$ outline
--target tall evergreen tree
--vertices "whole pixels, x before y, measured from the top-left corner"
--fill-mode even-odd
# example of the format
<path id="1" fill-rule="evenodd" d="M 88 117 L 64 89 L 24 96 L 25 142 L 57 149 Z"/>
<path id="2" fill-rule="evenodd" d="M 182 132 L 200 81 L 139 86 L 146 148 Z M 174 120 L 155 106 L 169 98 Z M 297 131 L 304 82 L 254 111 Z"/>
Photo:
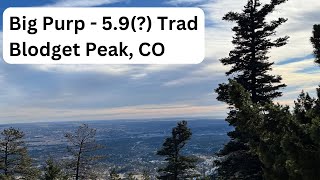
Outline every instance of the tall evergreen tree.
<path id="1" fill-rule="evenodd" d="M 39 171 L 32 166 L 32 161 L 28 154 L 27 148 L 25 144 L 24 139 L 25 134 L 21 131 L 17 129 L 13 128 L 5 129 L 1 132 L 0 147 L 0 179 L 14 179 L 17 177 L 21 177 L 25 179 L 33 180 L 38 178 Z"/>
<path id="2" fill-rule="evenodd" d="M 319 179 L 320 175 L 320 129 L 320 88 L 317 88 L 317 98 L 312 98 L 308 93 L 302 92 L 299 97 L 295 103 L 293 114 L 294 118 L 290 123 L 285 134 L 282 139 L 281 146 L 286 157 L 286 167 L 288 174 L 289 179 L 300 180 Z M 314 25 L 313 32 L 313 36 L 311 37 L 311 41 L 314 47 L 315 61 L 316 63 L 320 64 L 320 25 Z"/>
<path id="3" fill-rule="evenodd" d="M 249 97 L 251 96 L 237 83 L 231 82 L 229 90 L 232 103 L 238 110 L 235 115 L 241 123 L 242 128 L 247 128 L 247 133 L 257 137 L 259 144 L 254 140 L 249 141 L 250 149 L 258 155 L 263 165 L 263 179 L 280 180 L 286 179 L 291 180 L 308 180 L 319 179 L 320 173 L 320 112 L 320 88 L 317 89 L 318 98 L 312 98 L 306 93 L 302 92 L 297 101 L 295 101 L 294 111 L 290 112 L 288 106 L 282 106 L 278 104 L 270 103 L 262 105 L 253 103 Z"/>
<path id="4" fill-rule="evenodd" d="M 302 92 L 299 97 L 297 101 L 295 101 L 295 105 L 293 114 L 294 118 L 289 127 L 287 133 L 283 136 L 282 145 L 283 151 L 286 156 L 286 167 L 290 179 L 308 180 L 311 179 L 319 179 L 320 173 L 320 130 L 320 90 L 318 87 L 317 92 L 317 98 L 311 98 L 308 93 Z"/>
<path id="5" fill-rule="evenodd" d="M 317 63 L 320 65 L 320 24 L 316 25 L 314 25 L 313 30 L 313 36 L 311 37 L 311 41 L 313 45 L 314 49 L 315 61 Z"/>
<path id="6" fill-rule="evenodd" d="M 70 165 L 73 171 L 73 175 L 76 180 L 83 179 L 88 179 L 91 175 L 92 177 L 92 173 L 91 169 L 93 165 L 92 163 L 93 163 L 102 158 L 104 157 L 102 156 L 94 155 L 94 152 L 104 147 L 102 146 L 96 142 L 95 138 L 96 134 L 96 130 L 91 128 L 86 124 L 82 124 L 74 133 L 66 133 L 65 137 L 66 137 L 70 145 L 68 146 L 68 150 L 73 156 L 73 161 Z"/>
<path id="7" fill-rule="evenodd" d="M 290 112 L 288 106 L 282 106 L 278 104 L 270 103 L 254 103 L 251 98 L 251 95 L 237 82 L 230 80 L 227 91 L 229 99 L 229 103 L 235 110 L 232 117 L 237 120 L 237 128 L 249 137 L 248 142 L 250 151 L 257 155 L 262 164 L 263 176 L 264 179 L 280 180 L 286 179 L 291 180 L 302 180 L 319 179 L 320 173 L 320 122 L 320 88 L 317 89 L 317 98 L 313 98 L 307 93 L 302 92 L 295 103 L 293 112 Z M 226 149 L 234 149 L 234 146 L 226 146 Z"/>
<path id="8" fill-rule="evenodd" d="M 272 70 L 271 66 L 275 64 L 268 61 L 269 57 L 266 55 L 270 49 L 274 47 L 280 47 L 286 44 L 289 36 L 277 38 L 273 40 L 269 37 L 276 34 L 276 29 L 287 20 L 283 18 L 279 18 L 276 20 L 269 22 L 271 23 L 266 22 L 266 16 L 273 12 L 276 6 L 287 1 L 288 0 L 271 0 L 270 4 L 262 5 L 259 0 L 249 0 L 242 13 L 232 12 L 228 13 L 222 18 L 227 21 L 236 22 L 238 25 L 232 28 L 235 33 L 232 43 L 234 44 L 235 49 L 229 52 L 229 57 L 221 59 L 221 62 L 225 65 L 231 65 L 231 69 L 225 75 L 235 75 L 234 79 L 239 83 L 250 93 L 252 101 L 255 103 L 264 103 L 269 102 L 274 98 L 281 96 L 281 92 L 279 92 L 278 89 L 286 86 L 280 83 L 282 77 L 268 74 L 268 71 Z M 217 90 L 219 96 L 218 100 L 228 100 L 226 89 L 227 84 L 220 84 Z"/>
<path id="9" fill-rule="evenodd" d="M 248 142 L 250 149 L 250 151 L 257 155 L 262 164 L 263 175 L 263 179 L 269 179 L 276 180 L 289 179 L 288 173 L 286 167 L 287 163 L 285 154 L 282 148 L 282 144 L 283 138 L 291 127 L 293 119 L 288 106 L 282 106 L 277 104 L 269 103 L 263 105 L 259 104 L 253 103 L 248 92 L 239 84 L 234 81 L 230 81 L 229 92 L 231 102 L 237 110 L 234 115 L 238 120 L 240 122 L 238 127 L 250 136 L 255 137 L 255 139 L 250 139 Z M 253 179 L 250 175 L 251 180 Z"/>
<path id="10" fill-rule="evenodd" d="M 168 180 L 176 180 L 188 178 L 193 176 L 194 174 L 190 173 L 195 167 L 196 160 L 194 158 L 182 155 L 182 151 L 187 142 L 191 139 L 192 134 L 191 130 L 187 126 L 187 121 L 178 122 L 177 127 L 172 129 L 172 136 L 167 138 L 163 144 L 163 146 L 158 152 L 157 150 L 157 155 L 164 156 L 166 157 L 167 164 L 166 167 L 159 169 L 160 176 L 157 178 Z"/>
<path id="11" fill-rule="evenodd" d="M 266 22 L 266 16 L 273 12 L 277 6 L 287 1 L 285 0 L 271 0 L 271 2 L 263 5 L 259 0 L 249 0 L 241 13 L 235 12 L 229 12 L 222 18 L 227 21 L 235 22 L 237 25 L 231 29 L 235 32 L 232 43 L 236 47 L 229 53 L 229 57 L 220 60 L 225 65 L 230 65 L 231 69 L 225 74 L 228 76 L 232 75 L 232 79 L 243 86 L 248 92 L 253 103 L 262 104 L 270 103 L 273 99 L 282 95 L 279 89 L 285 87 L 281 82 L 281 77 L 269 74 L 268 71 L 272 70 L 273 63 L 269 61 L 268 53 L 271 48 L 276 47 L 280 47 L 286 44 L 288 39 L 287 36 L 274 39 L 270 37 L 276 34 L 276 29 L 288 20 L 283 18 L 279 18 L 270 22 Z M 217 99 L 230 105 L 230 111 L 226 120 L 235 127 L 234 131 L 229 133 L 231 140 L 219 154 L 228 158 L 218 163 L 220 178 L 229 179 L 262 179 L 262 165 L 257 155 L 252 155 L 247 144 L 249 140 L 259 138 L 246 133 L 241 127 L 240 123 L 235 115 L 237 110 L 233 105 L 228 92 L 230 84 L 223 83 L 215 90 L 218 94 Z"/>

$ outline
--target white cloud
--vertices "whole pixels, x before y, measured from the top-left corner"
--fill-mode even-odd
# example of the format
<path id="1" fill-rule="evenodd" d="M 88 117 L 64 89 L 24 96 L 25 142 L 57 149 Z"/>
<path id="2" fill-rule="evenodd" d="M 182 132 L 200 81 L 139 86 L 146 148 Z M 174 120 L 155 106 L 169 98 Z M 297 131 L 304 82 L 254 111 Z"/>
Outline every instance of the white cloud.
<path id="1" fill-rule="evenodd" d="M 19 122 L 37 122 L 45 120 L 45 121 L 68 120 L 85 120 L 92 119 L 99 120 L 122 119 L 149 118 L 181 117 L 211 116 L 217 117 L 221 117 L 225 116 L 225 105 L 207 106 L 201 106 L 186 104 L 176 104 L 172 105 L 168 104 L 154 105 L 148 105 L 132 106 L 113 108 L 87 109 L 61 109 L 45 108 L 41 107 L 37 108 L 30 107 L 16 108 L 4 108 L 0 113 L 0 123 L 13 123 L 10 121 Z"/>
<path id="2" fill-rule="evenodd" d="M 320 1 L 316 0 L 309 0 L 305 1 L 295 0 L 290 0 L 286 3 L 281 5 L 269 18 L 283 17 L 288 18 L 287 22 L 279 28 L 278 34 L 281 36 L 286 35 L 290 35 L 289 43 L 284 47 L 273 50 L 270 54 L 275 61 L 282 61 L 294 57 L 303 57 L 312 53 L 312 46 L 310 42 L 310 38 L 312 34 L 312 29 L 313 25 L 319 23 L 320 15 L 319 11 L 320 7 Z"/>
<path id="3" fill-rule="evenodd" d="M 30 65 L 31 68 L 40 71 L 48 72 L 65 73 L 95 73 L 104 75 L 119 76 L 131 76 L 131 79 L 135 79 L 134 80 L 143 78 L 149 75 L 149 74 L 161 72 L 166 71 L 174 71 L 188 65 Z"/>
<path id="4" fill-rule="evenodd" d="M 225 79 L 225 72 L 227 71 L 227 67 L 222 65 L 220 62 L 214 59 L 206 59 L 204 63 L 197 66 L 199 66 L 199 67 L 192 71 L 188 73 L 187 73 L 182 77 L 178 79 L 174 79 L 164 83 L 163 85 L 166 86 L 177 86 L 188 85 L 196 83 L 203 83 L 209 81 L 221 81 Z"/>
<path id="5" fill-rule="evenodd" d="M 98 6 L 103 5 L 110 4 L 122 1 L 123 0 L 59 0 L 54 3 L 46 6 L 64 7 L 87 7 Z"/>
<path id="6" fill-rule="evenodd" d="M 290 39 L 289 44 L 281 48 L 277 48 L 271 51 L 272 60 L 277 61 L 281 61 L 295 57 L 304 57 L 312 52 L 312 47 L 309 40 L 310 38 L 313 24 L 319 23 L 320 15 L 319 11 L 320 7 L 320 0 L 314 0 L 302 1 L 298 0 L 291 0 L 277 7 L 276 11 L 268 16 L 268 21 L 280 17 L 288 18 L 288 21 L 279 28 L 278 33 L 279 36 L 289 35 Z M 207 54 L 209 55 L 222 52 L 229 46 L 231 46 L 230 39 L 233 35 L 231 28 L 234 24 L 222 20 L 222 18 L 227 12 L 232 11 L 240 12 L 247 1 L 221 0 L 214 0 L 216 1 L 211 1 L 200 6 L 206 11 L 207 19 L 208 20 L 215 24 L 210 30 L 212 32 L 207 32 L 211 38 L 211 43 L 215 43 L 216 48 L 212 48 Z M 268 0 L 263 0 L 262 3 L 271 2 Z"/>
<path id="7" fill-rule="evenodd" d="M 124 75 L 134 70 L 134 68 L 129 66 L 130 65 L 32 65 L 32 69 L 33 68 L 37 70 L 48 72 L 52 72 L 75 73 L 79 73 L 84 72 L 82 73 L 90 72 L 88 73 L 93 72 L 101 74 L 112 75 Z"/>
<path id="8" fill-rule="evenodd" d="M 147 76 L 147 74 L 145 73 L 138 73 L 140 74 L 135 74 L 131 75 L 131 79 L 136 80 L 141 79 Z"/>
<path id="9" fill-rule="evenodd" d="M 3 61 L 3 33 L 4 32 L 0 31 L 0 61 Z M 0 67 L 0 84 L 3 85 L 4 81 L 4 79 L 5 75 L 2 71 Z M 2 63 L 4 62 L 0 62 L 0 66 Z"/>
<path id="10" fill-rule="evenodd" d="M 291 89 L 285 93 L 284 94 L 284 98 L 288 98 L 292 97 L 293 94 L 295 99 L 300 91 L 302 90 L 309 91 L 307 90 L 314 91 L 320 82 L 320 71 L 307 72 L 312 68 L 316 68 L 320 68 L 316 66 L 313 59 L 305 59 L 305 60 L 288 64 L 284 65 L 275 66 L 273 73 L 274 74 L 279 74 L 283 77 L 283 82 L 288 85 L 288 89 Z"/>
<path id="11" fill-rule="evenodd" d="M 232 48 L 231 42 L 233 34 L 230 28 L 236 24 L 228 22 L 222 20 L 222 18 L 227 12 L 232 11 L 240 12 L 246 2 L 245 0 L 240 1 L 228 0 L 212 0 L 199 6 L 206 12 L 206 17 L 212 26 L 206 28 L 206 58 L 211 60 L 192 72 L 186 77 L 172 80 L 166 83 L 166 85 L 182 85 L 188 83 L 194 83 L 199 81 L 199 79 L 205 79 L 204 76 L 210 76 L 213 72 L 216 77 L 222 77 L 227 68 L 219 63 L 218 59 L 228 56 L 229 52 Z M 275 12 L 268 16 L 269 20 L 275 19 L 279 17 L 284 17 L 290 19 L 278 29 L 278 36 L 290 35 L 289 43 L 285 46 L 271 50 L 270 56 L 270 60 L 277 63 L 287 60 L 291 58 L 304 57 L 312 53 L 312 48 L 310 40 L 313 24 L 319 23 L 320 15 L 319 11 L 320 7 L 320 0 L 314 0 L 302 1 L 298 0 L 291 0 L 277 8 Z M 306 87 L 304 83 L 307 81 L 302 79 L 304 78 L 313 79 L 312 83 L 318 79 L 302 73 L 294 71 L 289 67 L 293 64 L 274 68 L 275 72 L 283 76 L 286 83 L 302 87 L 300 88 Z M 262 0 L 263 3 L 271 2 L 268 0 Z M 313 60 L 310 60 L 308 65 L 315 66 L 310 63 Z M 300 81 L 293 80 L 298 77 Z M 175 0 L 176 4 L 181 1 Z"/>

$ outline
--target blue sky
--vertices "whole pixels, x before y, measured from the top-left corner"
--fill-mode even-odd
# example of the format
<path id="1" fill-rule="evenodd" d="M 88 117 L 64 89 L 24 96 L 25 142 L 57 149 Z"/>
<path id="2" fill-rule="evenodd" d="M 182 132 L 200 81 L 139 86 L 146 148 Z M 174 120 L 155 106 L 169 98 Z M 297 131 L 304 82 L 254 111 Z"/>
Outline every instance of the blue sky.
<path id="1" fill-rule="evenodd" d="M 231 43 L 232 33 L 230 29 L 234 25 L 220 20 L 227 11 L 238 11 L 245 5 L 246 0 L 109 0 L 31 0 L 27 1 L 15 0 L 2 0 L 0 6 L 2 12 L 8 7 L 58 6 L 103 7 L 161 7 L 172 6 L 176 7 L 195 6 L 202 8 L 206 14 L 206 58 L 201 64 L 195 65 L 102 65 L 8 65 L 2 59 L 2 16 L 0 26 L 0 87 L 0 123 L 32 122 L 47 121 L 82 120 L 125 119 L 173 117 L 188 117 L 207 116 L 223 118 L 227 110 L 225 105 L 217 101 L 213 91 L 219 83 L 226 81 L 224 73 L 228 68 L 221 65 L 218 59 L 227 56 L 232 47 Z M 320 23 L 320 0 L 290 0 L 267 19 L 273 19 L 280 16 L 289 18 L 288 22 L 281 27 L 278 32 L 279 36 L 287 35 L 291 37 L 288 45 L 271 51 L 270 60 L 275 62 L 273 74 L 281 74 L 288 87 L 283 90 L 285 95 L 276 101 L 290 106 L 303 88 L 313 94 L 320 81 L 320 72 L 313 62 L 312 47 L 309 41 L 313 24 Z"/>

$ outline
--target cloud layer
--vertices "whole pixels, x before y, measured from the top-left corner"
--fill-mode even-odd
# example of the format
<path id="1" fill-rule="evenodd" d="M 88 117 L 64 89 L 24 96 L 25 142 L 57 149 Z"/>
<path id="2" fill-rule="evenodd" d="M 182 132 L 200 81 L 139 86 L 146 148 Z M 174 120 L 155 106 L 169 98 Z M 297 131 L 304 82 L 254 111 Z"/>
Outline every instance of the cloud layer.
<path id="1" fill-rule="evenodd" d="M 16 107 L 12 109 L 8 108 L 3 109 L 0 113 L 0 119 L 4 119 L 0 123 L 25 122 L 35 122 L 50 121 L 89 120 L 103 120 L 126 119 L 135 119 L 158 118 L 181 117 L 191 118 L 194 117 L 199 117 L 208 116 L 218 118 L 223 118 L 225 111 L 226 107 L 222 105 L 218 107 L 208 106 L 179 105 L 166 104 L 160 105 L 153 105 L 151 104 L 149 105 L 132 106 L 113 108 L 106 108 L 84 109 L 73 109 L 69 110 L 56 108 L 44 108 L 40 107 L 36 108 L 29 108 L 31 107 L 22 108 L 18 111 L 16 111 Z M 15 114 L 12 114 L 12 110 L 16 112 Z"/>

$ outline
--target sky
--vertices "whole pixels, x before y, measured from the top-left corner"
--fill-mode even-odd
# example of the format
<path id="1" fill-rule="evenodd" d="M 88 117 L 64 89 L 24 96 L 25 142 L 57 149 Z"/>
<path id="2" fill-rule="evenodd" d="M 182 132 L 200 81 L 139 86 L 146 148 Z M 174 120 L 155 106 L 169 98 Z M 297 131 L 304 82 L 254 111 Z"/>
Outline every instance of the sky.
<path id="1" fill-rule="evenodd" d="M 223 15 L 230 11 L 240 12 L 247 0 L 130 0 L 30 0 L 26 1 L 16 0 L 0 0 L 0 12 L 9 7 L 60 7 L 64 6 L 71 7 L 199 7 L 204 10 L 206 18 L 206 58 L 202 63 L 194 65 L 10 65 L 5 63 L 2 58 L 2 12 L 0 22 L 0 123 L 94 120 L 129 119 L 142 119 L 176 117 L 204 117 L 225 118 L 227 110 L 227 105 L 217 101 L 214 91 L 218 84 L 226 81 L 225 73 L 229 68 L 221 65 L 219 59 L 227 56 L 232 47 L 231 41 L 233 34 L 231 30 L 233 23 L 222 21 Z M 289 0 L 288 2 L 278 7 L 274 13 L 268 16 L 268 21 L 280 17 L 288 18 L 287 22 L 279 28 L 276 36 L 290 35 L 289 44 L 280 48 L 274 49 L 269 53 L 270 61 L 275 62 L 272 73 L 283 76 L 283 81 L 288 86 L 283 90 L 284 96 L 275 100 L 280 103 L 291 105 L 302 90 L 314 95 L 315 89 L 320 83 L 320 69 L 313 63 L 312 47 L 310 40 L 313 24 L 320 24 L 320 0 Z M 267 0 L 262 0 L 262 2 L 270 2 Z"/>

